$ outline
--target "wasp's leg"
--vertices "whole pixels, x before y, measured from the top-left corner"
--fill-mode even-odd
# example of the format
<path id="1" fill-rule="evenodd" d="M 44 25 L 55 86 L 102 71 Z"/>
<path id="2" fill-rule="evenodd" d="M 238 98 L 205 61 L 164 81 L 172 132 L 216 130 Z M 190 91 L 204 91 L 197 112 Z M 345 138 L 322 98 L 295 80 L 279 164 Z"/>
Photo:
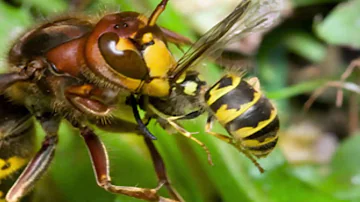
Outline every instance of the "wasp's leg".
<path id="1" fill-rule="evenodd" d="M 83 137 L 88 149 L 90 155 L 94 170 L 96 178 L 97 184 L 101 187 L 110 192 L 118 194 L 122 194 L 133 197 L 145 200 L 151 201 L 172 202 L 176 201 L 171 199 L 160 197 L 157 193 L 158 189 L 151 189 L 135 187 L 119 186 L 114 185 L 111 183 L 111 179 L 109 175 L 109 166 L 108 155 L 104 145 L 98 137 L 90 128 L 86 127 L 81 127 L 80 130 L 81 136 Z"/>
<path id="2" fill-rule="evenodd" d="M 15 183 L 8 192 L 5 199 L 9 202 L 17 202 L 30 191 L 45 172 L 50 164 L 53 158 L 55 151 L 56 146 L 58 142 L 58 130 L 60 122 L 60 118 L 52 116 L 53 115 L 48 116 L 44 114 L 44 116 L 36 118 L 40 121 L 40 123 L 46 134 L 45 138 L 40 149 L 28 164 L 20 176 Z"/>
<path id="3" fill-rule="evenodd" d="M 164 162 L 161 156 L 157 150 L 151 139 L 144 137 L 145 142 L 150 152 L 155 169 L 159 182 L 159 186 L 157 187 L 161 188 L 164 185 L 172 198 L 178 201 L 184 201 L 178 192 L 172 187 L 170 182 L 166 173 L 166 170 Z"/>
<path id="4" fill-rule="evenodd" d="M 211 154 L 209 150 L 205 144 L 196 138 L 192 136 L 195 133 L 190 133 L 190 132 L 186 130 L 181 126 L 171 119 L 172 118 L 164 114 L 155 108 L 153 105 L 149 104 L 148 105 L 149 109 L 160 118 L 166 120 L 167 124 L 168 123 L 177 131 L 182 135 L 190 139 L 200 145 L 204 150 L 207 154 L 208 158 L 208 161 L 210 165 L 213 165 Z"/>
<path id="5" fill-rule="evenodd" d="M 191 112 L 187 114 L 180 116 L 173 116 L 166 118 L 173 121 L 178 120 L 187 120 L 196 118 L 205 112 L 203 111 L 205 110 L 198 110 Z"/>
<path id="6" fill-rule="evenodd" d="M 212 130 L 212 126 L 214 119 L 214 117 L 210 115 L 209 114 L 205 128 L 205 132 L 221 140 L 233 145 L 234 146 L 248 158 L 249 158 L 262 174 L 264 171 L 264 170 L 254 157 L 245 149 L 240 146 L 239 146 L 234 143 L 232 138 L 226 135 L 225 135 L 211 131 Z"/>

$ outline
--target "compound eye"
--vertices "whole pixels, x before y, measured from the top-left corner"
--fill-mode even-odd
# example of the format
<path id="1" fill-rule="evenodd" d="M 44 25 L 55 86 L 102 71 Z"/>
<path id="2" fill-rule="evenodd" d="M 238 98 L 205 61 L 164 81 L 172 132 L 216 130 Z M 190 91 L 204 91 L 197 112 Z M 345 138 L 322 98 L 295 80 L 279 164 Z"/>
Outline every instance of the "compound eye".
<path id="1" fill-rule="evenodd" d="M 148 74 L 148 69 L 141 55 L 134 45 L 130 39 L 126 38 L 120 38 L 117 34 L 113 33 L 105 33 L 99 38 L 98 43 L 101 54 L 105 60 L 108 65 L 114 70 L 119 73 L 127 77 L 135 79 L 144 79 Z"/>

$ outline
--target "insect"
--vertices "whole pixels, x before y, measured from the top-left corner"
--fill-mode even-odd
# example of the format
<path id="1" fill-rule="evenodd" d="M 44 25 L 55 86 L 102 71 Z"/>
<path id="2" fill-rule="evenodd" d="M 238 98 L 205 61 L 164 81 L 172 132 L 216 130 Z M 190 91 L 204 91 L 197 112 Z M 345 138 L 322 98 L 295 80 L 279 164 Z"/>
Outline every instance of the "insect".
<path id="1" fill-rule="evenodd" d="M 176 61 L 167 47 L 168 42 L 178 45 L 189 44 L 189 40 L 171 31 L 156 25 L 156 21 L 165 8 L 168 1 L 162 0 L 149 18 L 135 12 L 110 13 L 99 19 L 76 17 L 69 17 L 56 19 L 32 29 L 19 38 L 10 50 L 8 56 L 9 72 L 0 75 L 0 93 L 4 92 L 13 102 L 25 106 L 40 124 L 46 135 L 41 147 L 30 161 L 16 182 L 6 194 L 6 201 L 11 202 L 17 201 L 29 192 L 46 170 L 53 158 L 58 140 L 58 130 L 61 119 L 66 119 L 79 130 L 89 151 L 98 185 L 109 192 L 126 195 L 150 201 L 181 201 L 182 199 L 171 186 L 166 175 L 164 164 L 152 141 L 157 138 L 147 129 L 146 125 L 139 115 L 138 106 L 147 111 L 149 120 L 154 115 L 163 119 L 182 134 L 195 141 L 206 149 L 205 145 L 176 123 L 179 116 L 174 117 L 167 109 L 161 114 L 158 103 L 164 102 L 175 108 L 181 94 L 187 99 L 192 100 L 185 91 L 181 92 L 182 79 L 207 56 L 216 57 L 224 45 L 240 38 L 249 33 L 269 28 L 278 18 L 281 5 L 281 0 L 256 1 L 246 0 L 241 2 L 229 16 L 215 26 L 195 43 L 191 47 L 180 60 Z M 143 134 L 154 161 L 159 180 L 159 186 L 153 189 L 118 186 L 112 184 L 109 174 L 109 163 L 104 145 L 94 132 L 90 125 L 95 125 L 102 129 L 120 132 L 129 131 Z M 178 115 L 184 119 L 192 118 L 202 113 L 203 105 L 194 105 L 189 108 L 201 108 L 188 114 L 182 111 Z M 164 184 L 173 199 L 164 198 L 157 194 L 158 189 Z M 130 106 L 131 106 L 134 124 L 122 119 L 127 115 L 122 111 Z M 229 99 L 224 99 L 222 104 L 233 103 Z M 216 87 L 208 89 L 201 92 L 213 92 Z M 123 117 L 114 115 L 120 113 Z M 250 106 L 257 106 L 255 102 Z M 229 131 L 236 136 L 235 132 Z M 189 87 L 190 83 L 184 86 Z M 207 104 L 211 108 L 212 104 Z"/>
<path id="2" fill-rule="evenodd" d="M 10 188 L 14 181 L 14 177 L 19 174 L 19 171 L 24 168 L 31 157 L 35 152 L 35 136 L 34 121 L 29 111 L 23 106 L 16 105 L 7 101 L 4 96 L 0 96 L 0 115 L 1 113 L 0 122 L 0 171 L 0 201 L 5 202 L 5 194 Z"/>
<path id="3" fill-rule="evenodd" d="M 180 59 L 174 68 L 168 73 L 172 91 L 168 97 L 156 97 L 149 95 L 141 95 L 141 105 L 144 110 L 148 112 L 147 116 L 157 118 L 161 123 L 170 125 L 186 137 L 190 138 L 203 147 L 208 154 L 209 163 L 212 164 L 210 153 L 205 145 L 197 139 L 189 132 L 176 123 L 177 120 L 194 118 L 208 110 L 210 114 L 206 125 L 206 132 L 233 145 L 251 159 L 258 168 L 261 173 L 265 170 L 258 164 L 253 156 L 258 157 L 264 157 L 271 152 L 277 142 L 277 132 L 279 128 L 279 121 L 275 106 L 260 92 L 260 84 L 256 78 L 249 80 L 249 82 L 234 74 L 230 74 L 226 75 L 215 84 L 209 87 L 206 82 L 199 78 L 199 72 L 195 71 L 197 65 L 204 59 L 208 57 L 216 58 L 221 52 L 222 48 L 227 44 L 242 37 L 251 32 L 267 29 L 275 24 L 279 16 L 279 12 L 282 7 L 282 1 L 242 1 L 230 15 L 216 25 L 198 40 Z M 215 117 L 221 125 L 225 127 L 231 136 L 228 136 L 211 132 L 212 121 Z M 203 103 L 198 101 L 203 99 Z"/>

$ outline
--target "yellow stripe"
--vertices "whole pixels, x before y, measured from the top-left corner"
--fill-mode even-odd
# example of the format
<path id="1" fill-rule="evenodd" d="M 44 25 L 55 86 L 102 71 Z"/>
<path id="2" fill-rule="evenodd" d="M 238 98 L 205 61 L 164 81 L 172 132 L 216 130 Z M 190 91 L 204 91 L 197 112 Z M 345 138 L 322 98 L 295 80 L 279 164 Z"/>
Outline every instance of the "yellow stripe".
<path id="1" fill-rule="evenodd" d="M 271 142 L 273 142 L 279 137 L 275 136 L 274 137 L 270 137 L 266 138 L 263 142 L 261 142 L 257 140 L 242 140 L 242 145 L 244 145 L 246 147 L 259 147 L 263 145 L 267 144 Z"/>
<path id="2" fill-rule="evenodd" d="M 242 114 L 246 111 L 258 101 L 261 97 L 261 93 L 254 91 L 254 99 L 250 102 L 240 105 L 239 106 L 239 110 L 235 109 L 227 109 L 227 104 L 222 105 L 216 112 L 215 115 L 218 121 L 223 125 L 224 125 L 236 118 Z"/>
<path id="3" fill-rule="evenodd" d="M 221 97 L 237 87 L 241 81 L 241 77 L 234 76 L 232 75 L 228 75 L 230 76 L 232 80 L 232 85 L 230 86 L 228 86 L 220 88 L 219 89 L 220 83 L 215 86 L 209 93 L 210 94 L 210 98 L 207 100 L 207 104 L 210 106 L 211 105 L 217 100 Z"/>
<path id="4" fill-rule="evenodd" d="M 255 156 L 259 158 L 263 158 L 267 156 L 273 149 L 273 148 L 270 149 L 262 151 L 259 151 L 249 150 L 250 153 Z"/>
<path id="5" fill-rule="evenodd" d="M 15 156 L 6 160 L 2 159 L 0 159 L 0 168 L 1 168 L 7 165 L 5 164 L 9 164 L 10 166 L 9 168 L 5 169 L 1 169 L 0 172 L 0 180 L 4 178 L 9 176 L 24 166 L 28 161 L 28 159 L 22 158 Z"/>
<path id="6" fill-rule="evenodd" d="M 247 127 L 241 128 L 234 132 L 231 132 L 233 136 L 237 138 L 238 139 L 242 139 L 251 135 L 255 133 L 263 128 L 273 121 L 276 117 L 277 116 L 277 112 L 276 108 L 273 107 L 273 110 L 271 111 L 271 115 L 269 119 L 265 120 L 266 121 L 259 122 L 258 126 L 254 128 L 252 127 Z"/>

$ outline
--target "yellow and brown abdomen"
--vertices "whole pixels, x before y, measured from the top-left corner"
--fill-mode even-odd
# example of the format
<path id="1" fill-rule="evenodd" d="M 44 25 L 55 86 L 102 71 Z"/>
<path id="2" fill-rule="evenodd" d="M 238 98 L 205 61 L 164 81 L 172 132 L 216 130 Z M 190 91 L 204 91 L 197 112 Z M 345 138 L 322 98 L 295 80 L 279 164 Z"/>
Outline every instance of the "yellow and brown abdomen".
<path id="1" fill-rule="evenodd" d="M 206 103 L 213 114 L 213 115 L 219 122 L 229 133 L 233 138 L 233 142 L 236 146 L 244 149 L 248 151 L 256 157 L 265 157 L 272 151 L 276 144 L 278 139 L 277 132 L 279 128 L 279 120 L 277 115 L 277 111 L 273 104 L 264 96 L 256 85 L 249 82 L 243 79 L 239 76 L 228 74 L 223 77 L 205 93 L 205 99 Z"/>

